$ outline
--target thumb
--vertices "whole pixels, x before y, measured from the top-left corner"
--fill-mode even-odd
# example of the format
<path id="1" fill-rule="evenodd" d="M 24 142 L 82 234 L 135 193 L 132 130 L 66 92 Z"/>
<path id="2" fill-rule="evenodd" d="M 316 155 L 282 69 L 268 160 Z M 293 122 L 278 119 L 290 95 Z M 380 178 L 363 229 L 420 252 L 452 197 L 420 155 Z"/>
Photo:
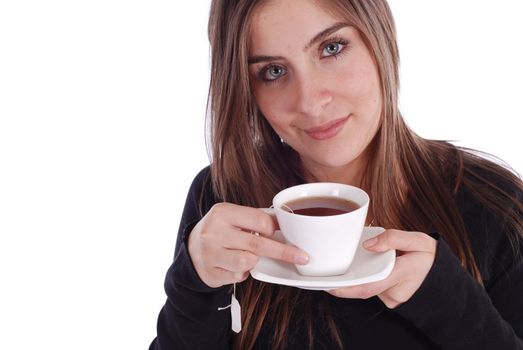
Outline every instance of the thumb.
<path id="1" fill-rule="evenodd" d="M 377 252 L 382 252 L 391 249 L 407 252 L 411 251 L 430 252 L 435 252 L 437 241 L 428 235 L 421 232 L 414 232 L 389 229 L 377 236 L 363 242 L 363 247 L 369 250 Z"/>

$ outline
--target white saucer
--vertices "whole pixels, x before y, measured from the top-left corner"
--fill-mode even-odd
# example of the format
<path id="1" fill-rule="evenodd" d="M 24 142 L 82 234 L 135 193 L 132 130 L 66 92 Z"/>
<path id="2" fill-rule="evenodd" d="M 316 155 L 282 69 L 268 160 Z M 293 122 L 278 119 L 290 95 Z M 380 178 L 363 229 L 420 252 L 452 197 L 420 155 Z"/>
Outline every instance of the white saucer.
<path id="1" fill-rule="evenodd" d="M 352 263 L 347 271 L 341 275 L 321 277 L 305 276 L 298 273 L 294 265 L 280 261 L 264 257 L 260 258 L 259 262 L 250 273 L 253 278 L 261 281 L 278 284 L 313 290 L 327 290 L 373 282 L 385 279 L 392 271 L 396 258 L 395 249 L 380 253 L 373 253 L 363 248 L 361 244 L 362 242 L 379 234 L 385 230 L 380 227 L 365 227 L 360 242 L 359 247 Z M 279 231 L 275 232 L 275 240 L 284 241 Z"/>

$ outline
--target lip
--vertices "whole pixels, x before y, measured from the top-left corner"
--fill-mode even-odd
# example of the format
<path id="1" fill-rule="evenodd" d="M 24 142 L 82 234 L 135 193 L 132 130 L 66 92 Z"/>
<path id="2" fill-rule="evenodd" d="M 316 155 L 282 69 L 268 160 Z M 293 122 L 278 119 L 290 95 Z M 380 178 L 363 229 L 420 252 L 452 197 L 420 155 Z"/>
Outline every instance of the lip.
<path id="1" fill-rule="evenodd" d="M 324 140 L 329 139 L 335 136 L 340 132 L 343 127 L 345 123 L 350 117 L 350 114 L 349 116 L 333 120 L 319 126 L 314 127 L 303 130 L 307 135 L 316 140 Z"/>

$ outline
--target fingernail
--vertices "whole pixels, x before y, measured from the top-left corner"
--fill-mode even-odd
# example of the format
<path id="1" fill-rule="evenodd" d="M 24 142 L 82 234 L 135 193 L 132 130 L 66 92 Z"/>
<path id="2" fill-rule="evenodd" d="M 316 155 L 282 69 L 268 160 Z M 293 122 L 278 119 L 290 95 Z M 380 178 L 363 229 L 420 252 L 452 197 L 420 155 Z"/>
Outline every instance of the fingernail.
<path id="1" fill-rule="evenodd" d="M 299 264 L 305 265 L 306 264 L 309 262 L 309 256 L 307 254 L 303 253 L 299 253 L 296 257 L 296 262 Z"/>
<path id="2" fill-rule="evenodd" d="M 375 237 L 365 241 L 363 244 L 363 245 L 365 248 L 369 248 L 377 244 L 379 238 Z"/>

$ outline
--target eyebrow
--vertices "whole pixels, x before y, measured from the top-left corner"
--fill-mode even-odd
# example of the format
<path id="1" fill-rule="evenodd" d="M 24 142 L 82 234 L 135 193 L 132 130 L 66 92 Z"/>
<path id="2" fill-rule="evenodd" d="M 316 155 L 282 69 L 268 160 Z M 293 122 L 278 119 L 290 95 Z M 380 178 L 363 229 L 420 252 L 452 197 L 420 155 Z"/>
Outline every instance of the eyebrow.
<path id="1" fill-rule="evenodd" d="M 314 36 L 304 48 L 304 51 L 307 50 L 316 43 L 321 41 L 331 34 L 341 29 L 342 28 L 350 26 L 347 22 L 338 22 L 334 24 L 323 30 Z M 261 62 L 271 61 L 276 60 L 283 59 L 283 56 L 278 56 L 256 55 L 258 56 L 248 57 L 248 64 L 253 64 Z"/>

